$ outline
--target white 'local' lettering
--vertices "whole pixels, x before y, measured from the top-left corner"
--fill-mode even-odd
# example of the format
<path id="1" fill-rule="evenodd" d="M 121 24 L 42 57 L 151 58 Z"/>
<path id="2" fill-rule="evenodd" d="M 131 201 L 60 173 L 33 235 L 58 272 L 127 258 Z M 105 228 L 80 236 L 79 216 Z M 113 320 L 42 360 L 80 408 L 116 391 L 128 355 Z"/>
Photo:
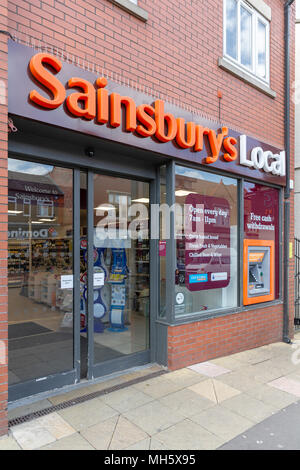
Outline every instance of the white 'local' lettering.
<path id="1" fill-rule="evenodd" d="M 269 150 L 265 151 L 260 147 L 256 147 L 251 150 L 250 159 L 247 158 L 247 139 L 246 135 L 240 135 L 240 164 L 245 166 L 252 167 L 256 169 L 263 169 L 265 172 L 280 176 L 285 176 L 286 172 L 285 167 L 285 151 L 281 151 L 280 154 L 274 154 Z"/>

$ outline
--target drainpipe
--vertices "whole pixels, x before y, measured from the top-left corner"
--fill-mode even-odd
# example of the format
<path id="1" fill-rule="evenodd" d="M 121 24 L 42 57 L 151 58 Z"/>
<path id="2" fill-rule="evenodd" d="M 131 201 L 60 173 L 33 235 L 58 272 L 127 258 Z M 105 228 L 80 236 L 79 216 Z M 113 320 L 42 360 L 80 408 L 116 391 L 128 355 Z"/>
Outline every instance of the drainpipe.
<path id="1" fill-rule="evenodd" d="M 289 240 L 290 218 L 290 8 L 294 1 L 295 0 L 287 0 L 284 6 L 284 24 L 285 32 L 284 36 L 285 58 L 285 108 L 284 112 L 285 120 L 284 127 L 286 159 L 286 185 L 284 193 L 284 271 L 284 307 L 283 330 L 283 341 L 287 343 L 291 343 L 291 340 L 289 336 Z"/>

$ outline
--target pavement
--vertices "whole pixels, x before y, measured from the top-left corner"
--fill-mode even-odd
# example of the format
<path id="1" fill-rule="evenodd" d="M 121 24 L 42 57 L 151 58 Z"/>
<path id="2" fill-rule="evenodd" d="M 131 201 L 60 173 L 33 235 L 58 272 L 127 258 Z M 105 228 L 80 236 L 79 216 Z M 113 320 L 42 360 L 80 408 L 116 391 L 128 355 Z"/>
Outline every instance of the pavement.
<path id="1" fill-rule="evenodd" d="M 156 365 L 84 387 L 10 409 L 9 420 L 52 406 L 60 405 L 80 397 L 81 402 L 40 417 L 11 427 L 8 436 L 0 437 L 0 450 L 184 450 L 245 449 L 300 449 L 300 332 L 297 332 L 292 345 L 276 343 L 198 364 L 151 378 L 146 376 L 160 369 Z M 85 395 L 122 384 L 118 389 L 85 401 Z M 131 383 L 136 378 L 142 381 Z"/>

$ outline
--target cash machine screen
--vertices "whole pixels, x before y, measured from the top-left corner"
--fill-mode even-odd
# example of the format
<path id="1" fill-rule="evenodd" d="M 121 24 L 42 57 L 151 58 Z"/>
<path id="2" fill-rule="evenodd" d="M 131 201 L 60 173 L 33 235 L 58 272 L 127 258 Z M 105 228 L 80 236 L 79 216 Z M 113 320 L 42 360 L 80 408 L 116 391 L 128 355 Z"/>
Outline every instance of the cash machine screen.
<path id="1" fill-rule="evenodd" d="M 248 258 L 248 295 L 251 296 L 264 295 L 270 293 L 270 249 L 271 248 L 267 247 L 260 251 L 257 251 L 257 247 L 249 247 Z"/>

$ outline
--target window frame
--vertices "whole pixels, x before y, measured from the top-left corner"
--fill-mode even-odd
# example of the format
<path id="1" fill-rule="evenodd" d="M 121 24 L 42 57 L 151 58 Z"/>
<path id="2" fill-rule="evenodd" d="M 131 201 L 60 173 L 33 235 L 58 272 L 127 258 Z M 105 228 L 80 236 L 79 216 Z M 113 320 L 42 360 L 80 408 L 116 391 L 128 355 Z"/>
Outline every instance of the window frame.
<path id="1" fill-rule="evenodd" d="M 15 212 L 8 212 L 8 215 L 11 216 L 15 216 L 17 215 L 16 210 L 17 212 L 17 197 L 13 196 L 8 196 L 8 211 L 10 211 L 11 210 Z M 12 204 L 14 204 L 14 209 L 9 209 L 9 205 Z"/>
<path id="2" fill-rule="evenodd" d="M 37 217 L 44 217 L 53 218 L 54 216 L 54 205 L 53 201 L 42 200 L 38 200 L 37 203 Z M 48 215 L 42 214 L 43 208 L 44 208 L 47 207 L 48 211 Z M 51 207 L 51 211 L 50 211 L 49 210 Z M 49 213 L 50 212 L 51 212 L 51 214 Z"/>
<path id="3" fill-rule="evenodd" d="M 223 57 L 241 70 L 241 71 L 258 80 L 262 83 L 269 86 L 270 84 L 270 21 L 268 20 L 254 8 L 243 0 L 235 0 L 237 4 L 237 21 L 238 25 L 237 30 L 237 59 L 234 58 L 227 53 L 227 19 L 226 12 L 227 0 L 223 0 Z M 251 48 L 252 68 L 250 69 L 241 63 L 241 6 L 252 15 L 251 22 L 251 33 L 252 37 L 251 44 Z M 265 78 L 260 76 L 258 73 L 258 56 L 257 43 L 258 21 L 265 25 L 266 29 L 266 74 Z"/>
<path id="4" fill-rule="evenodd" d="M 233 178 L 237 180 L 237 209 L 238 231 L 237 239 L 238 243 L 237 258 L 238 290 L 238 302 L 236 307 L 230 308 L 226 307 L 191 313 L 181 316 L 175 316 L 175 277 L 171 274 L 175 272 L 176 246 L 174 217 L 171 216 L 170 227 L 170 237 L 167 241 L 166 246 L 166 262 L 169 267 L 167 272 L 166 287 L 166 315 L 162 317 L 157 315 L 156 321 L 161 324 L 169 326 L 176 326 L 225 317 L 230 315 L 237 314 L 283 304 L 283 289 L 282 285 L 283 273 L 282 269 L 283 255 L 282 249 L 283 237 L 283 188 L 275 184 L 236 174 L 235 175 L 215 168 L 201 168 L 195 163 L 171 160 L 167 165 L 166 172 L 166 203 L 170 205 L 175 204 L 175 164 L 192 169 L 200 169 L 201 171 L 227 177 Z M 279 283 L 279 288 L 278 297 L 273 300 L 250 305 L 243 305 L 243 243 L 245 235 L 244 232 L 244 185 L 246 182 L 258 184 L 279 190 L 279 271 L 278 275 Z"/>
<path id="5" fill-rule="evenodd" d="M 28 198 L 23 198 L 23 216 L 27 217 L 31 217 L 31 200 Z M 28 213 L 25 211 L 25 207 L 29 209 L 28 212 Z"/>

